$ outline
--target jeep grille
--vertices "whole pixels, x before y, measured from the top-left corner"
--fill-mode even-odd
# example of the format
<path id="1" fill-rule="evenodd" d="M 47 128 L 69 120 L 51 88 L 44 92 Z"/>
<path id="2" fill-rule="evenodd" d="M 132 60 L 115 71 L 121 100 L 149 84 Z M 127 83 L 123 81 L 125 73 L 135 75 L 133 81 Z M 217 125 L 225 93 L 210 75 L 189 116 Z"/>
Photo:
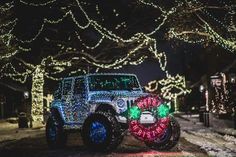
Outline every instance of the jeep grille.
<path id="1" fill-rule="evenodd" d="M 134 105 L 134 100 L 127 100 L 126 102 L 127 104 L 127 108 L 129 108 Z"/>

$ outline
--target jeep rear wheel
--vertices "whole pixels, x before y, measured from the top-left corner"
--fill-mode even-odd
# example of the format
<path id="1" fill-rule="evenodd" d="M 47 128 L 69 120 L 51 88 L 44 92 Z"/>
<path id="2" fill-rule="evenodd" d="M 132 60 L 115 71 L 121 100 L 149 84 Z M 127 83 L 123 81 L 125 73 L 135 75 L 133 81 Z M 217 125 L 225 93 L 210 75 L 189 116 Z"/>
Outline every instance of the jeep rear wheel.
<path id="1" fill-rule="evenodd" d="M 63 147 L 66 143 L 67 137 L 65 131 L 64 133 L 62 122 L 57 118 L 50 116 L 47 121 L 46 126 L 46 134 L 47 142 L 49 147 L 55 149 L 55 148 L 59 148 Z"/>
<path id="2" fill-rule="evenodd" d="M 82 138 L 84 143 L 87 147 L 89 149 L 95 151 L 106 152 L 111 151 L 117 148 L 117 147 L 120 143 L 123 137 L 121 133 L 120 126 L 115 117 L 108 113 L 102 112 L 97 112 L 92 114 L 88 117 L 84 123 L 82 130 Z"/>

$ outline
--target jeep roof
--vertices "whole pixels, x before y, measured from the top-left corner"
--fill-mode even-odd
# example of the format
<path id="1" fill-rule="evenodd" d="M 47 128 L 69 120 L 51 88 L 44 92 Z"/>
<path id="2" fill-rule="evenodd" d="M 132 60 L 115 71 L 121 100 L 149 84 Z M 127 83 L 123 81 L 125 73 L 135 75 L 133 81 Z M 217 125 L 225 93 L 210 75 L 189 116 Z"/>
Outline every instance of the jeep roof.
<path id="1" fill-rule="evenodd" d="M 135 76 L 136 78 L 138 77 L 134 74 L 128 73 L 92 73 L 88 74 L 82 75 L 71 77 L 66 77 L 61 80 L 63 80 L 73 78 L 77 78 L 86 77 L 100 75 L 122 75 Z"/>

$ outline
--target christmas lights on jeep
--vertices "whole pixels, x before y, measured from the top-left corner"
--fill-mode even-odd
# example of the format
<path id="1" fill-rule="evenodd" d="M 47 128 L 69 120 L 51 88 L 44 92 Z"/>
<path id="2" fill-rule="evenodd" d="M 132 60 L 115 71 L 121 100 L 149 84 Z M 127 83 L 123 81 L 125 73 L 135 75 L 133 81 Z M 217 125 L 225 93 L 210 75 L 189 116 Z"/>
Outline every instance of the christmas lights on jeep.
<path id="1" fill-rule="evenodd" d="M 139 82 L 136 76 L 132 74 L 118 74 L 111 73 L 107 74 L 89 74 L 84 76 L 64 78 L 59 84 L 58 90 L 54 93 L 54 100 L 51 105 L 51 113 L 46 125 L 46 136 L 49 147 L 54 148 L 62 147 L 66 144 L 67 136 L 70 130 L 80 130 L 83 141 L 87 148 L 96 151 L 112 151 L 121 143 L 124 136 L 129 132 L 138 139 L 145 143 L 149 147 L 156 150 L 166 150 L 170 149 L 176 145 L 180 136 L 180 126 L 173 116 L 169 114 L 169 107 L 159 96 L 143 92 Z"/>

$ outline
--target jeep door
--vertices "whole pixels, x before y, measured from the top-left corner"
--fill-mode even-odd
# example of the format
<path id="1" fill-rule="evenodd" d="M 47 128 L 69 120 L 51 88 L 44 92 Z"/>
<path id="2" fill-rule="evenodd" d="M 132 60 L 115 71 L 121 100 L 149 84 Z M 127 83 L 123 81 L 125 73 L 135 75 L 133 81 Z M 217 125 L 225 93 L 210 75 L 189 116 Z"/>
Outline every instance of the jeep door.
<path id="1" fill-rule="evenodd" d="M 85 85 L 85 81 L 84 77 L 79 77 L 81 78 L 75 78 L 74 83 L 74 87 L 73 91 L 74 95 L 73 108 L 73 112 L 74 122 L 77 123 L 83 123 L 83 122 L 86 118 L 89 111 L 89 108 L 86 103 L 87 95 L 87 90 Z"/>
<path id="2" fill-rule="evenodd" d="M 71 78 L 66 78 L 68 79 L 64 79 L 62 85 L 62 93 L 61 97 L 62 105 L 62 111 L 64 119 L 65 122 L 68 123 L 73 121 L 73 118 L 71 114 L 72 107 L 73 93 L 72 94 L 73 79 Z"/>

